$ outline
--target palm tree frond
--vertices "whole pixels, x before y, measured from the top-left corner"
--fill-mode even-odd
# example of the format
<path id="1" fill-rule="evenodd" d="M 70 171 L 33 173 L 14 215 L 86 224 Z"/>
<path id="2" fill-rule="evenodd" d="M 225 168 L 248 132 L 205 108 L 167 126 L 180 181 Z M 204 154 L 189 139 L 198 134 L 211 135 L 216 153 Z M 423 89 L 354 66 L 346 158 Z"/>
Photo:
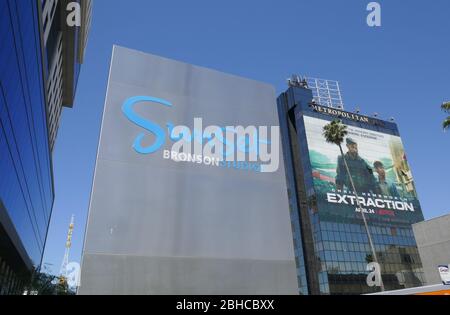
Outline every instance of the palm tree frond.
<path id="1" fill-rule="evenodd" d="M 446 130 L 450 129 L 450 116 L 448 117 L 447 117 L 445 121 L 443 123 L 443 128 Z"/>
<path id="2" fill-rule="evenodd" d="M 450 113 L 450 102 L 446 102 L 442 104 L 441 107 L 442 110 L 448 113 Z"/>
<path id="3" fill-rule="evenodd" d="M 347 126 L 346 126 L 339 120 L 335 120 L 323 127 L 323 135 L 325 139 L 328 143 L 332 143 L 338 145 L 342 144 L 346 135 L 348 134 L 347 130 Z"/>

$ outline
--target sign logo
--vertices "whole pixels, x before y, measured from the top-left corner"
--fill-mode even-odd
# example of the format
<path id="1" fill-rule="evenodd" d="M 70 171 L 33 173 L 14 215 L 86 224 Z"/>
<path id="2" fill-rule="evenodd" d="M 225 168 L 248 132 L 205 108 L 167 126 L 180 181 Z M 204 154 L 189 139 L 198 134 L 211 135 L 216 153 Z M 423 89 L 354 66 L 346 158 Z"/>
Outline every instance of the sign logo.
<path id="1" fill-rule="evenodd" d="M 322 106 L 314 104 L 315 105 L 311 105 L 312 109 L 317 112 L 332 116 L 337 116 L 335 117 L 350 119 L 358 122 L 369 123 L 370 121 L 369 117 L 364 116 L 353 113 L 346 112 L 341 110 L 329 107 Z"/>
<path id="2" fill-rule="evenodd" d="M 214 125 L 203 127 L 203 118 L 194 118 L 193 128 L 183 125 L 175 125 L 171 122 L 167 122 L 163 127 L 152 121 L 139 115 L 135 110 L 135 106 L 141 103 L 148 104 L 152 103 L 169 108 L 175 107 L 170 101 L 150 96 L 135 96 L 126 100 L 122 107 L 123 114 L 133 123 L 147 131 L 138 134 L 132 146 L 137 153 L 147 155 L 156 153 L 170 140 L 172 147 L 163 149 L 163 158 L 167 160 L 225 168 L 259 172 L 275 172 L 279 169 L 280 149 L 280 126 L 246 126 L 220 126 Z M 151 145 L 144 146 L 144 140 L 151 134 L 155 139 Z"/>

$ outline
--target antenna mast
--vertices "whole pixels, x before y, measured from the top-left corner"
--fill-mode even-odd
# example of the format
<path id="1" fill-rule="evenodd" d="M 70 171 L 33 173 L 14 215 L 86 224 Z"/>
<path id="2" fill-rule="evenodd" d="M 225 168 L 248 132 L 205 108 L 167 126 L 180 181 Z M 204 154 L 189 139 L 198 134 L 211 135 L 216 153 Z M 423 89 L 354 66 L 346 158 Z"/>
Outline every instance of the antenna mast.
<path id="1" fill-rule="evenodd" d="M 72 215 L 67 236 L 65 248 L 65 252 L 60 271 L 60 278 L 68 279 L 67 278 L 67 266 L 69 263 L 69 256 L 70 250 L 72 243 L 72 237 L 74 226 L 74 215 Z"/>

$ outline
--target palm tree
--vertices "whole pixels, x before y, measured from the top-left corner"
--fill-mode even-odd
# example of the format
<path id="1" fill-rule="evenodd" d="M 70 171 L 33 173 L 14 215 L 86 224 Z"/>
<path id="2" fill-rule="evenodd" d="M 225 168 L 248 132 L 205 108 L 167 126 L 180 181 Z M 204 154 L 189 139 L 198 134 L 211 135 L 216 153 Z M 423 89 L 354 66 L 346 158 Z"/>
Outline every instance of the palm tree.
<path id="1" fill-rule="evenodd" d="M 450 102 L 446 102 L 441 105 L 442 110 L 450 114 Z M 446 130 L 450 129 L 450 116 L 444 120 L 443 125 L 444 130 Z"/>
<path id="2" fill-rule="evenodd" d="M 339 147 L 349 178 L 351 184 L 353 189 L 353 192 L 356 198 L 357 206 L 362 216 L 367 234 L 372 253 L 372 256 L 375 263 L 379 264 L 375 249 L 365 215 L 360 203 L 359 197 L 355 187 L 354 182 L 349 169 L 345 155 L 342 148 L 342 144 L 345 138 L 348 133 L 347 128 L 340 120 L 335 120 L 323 127 L 323 135 L 326 141 L 329 143 L 335 144 Z M 381 290 L 384 291 L 384 285 L 382 279 L 380 279 L 381 285 Z"/>

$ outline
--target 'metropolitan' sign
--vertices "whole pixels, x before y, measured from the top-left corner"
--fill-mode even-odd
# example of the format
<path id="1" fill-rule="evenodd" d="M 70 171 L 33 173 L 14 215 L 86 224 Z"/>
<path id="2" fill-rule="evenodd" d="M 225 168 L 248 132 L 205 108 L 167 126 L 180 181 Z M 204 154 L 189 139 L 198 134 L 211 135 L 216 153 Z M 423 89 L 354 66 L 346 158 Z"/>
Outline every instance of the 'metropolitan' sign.
<path id="1" fill-rule="evenodd" d="M 283 162 L 281 158 L 279 132 L 274 89 L 269 85 L 115 46 L 113 55 L 91 198 L 82 267 L 80 294 L 297 294 L 297 283 Z"/>

